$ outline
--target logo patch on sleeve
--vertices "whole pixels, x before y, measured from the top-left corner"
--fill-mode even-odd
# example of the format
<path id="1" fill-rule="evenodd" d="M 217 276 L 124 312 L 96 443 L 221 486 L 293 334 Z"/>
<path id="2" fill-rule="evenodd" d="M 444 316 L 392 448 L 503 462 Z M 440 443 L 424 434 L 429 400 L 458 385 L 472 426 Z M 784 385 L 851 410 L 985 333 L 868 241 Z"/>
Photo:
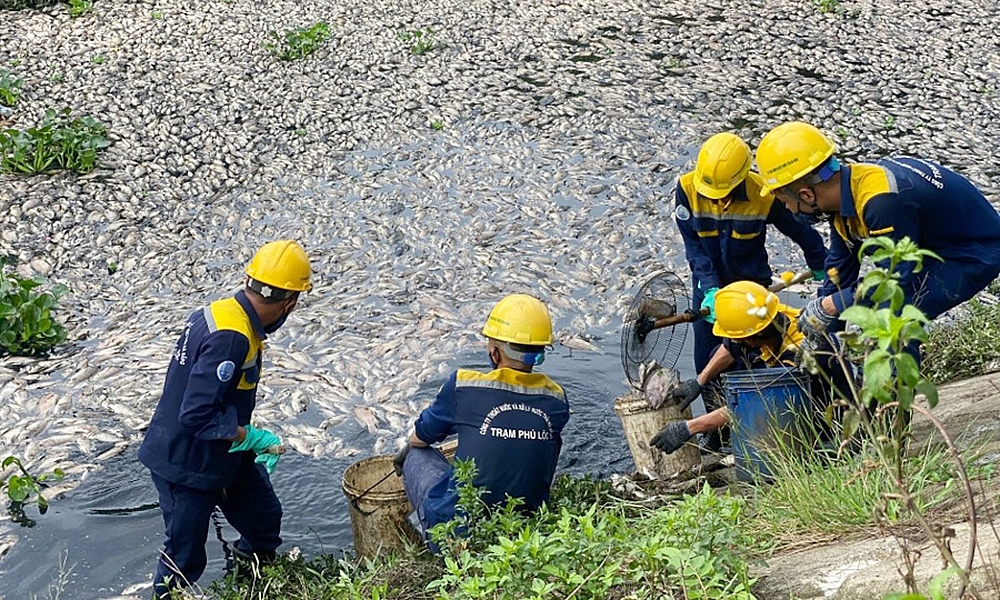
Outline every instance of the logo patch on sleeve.
<path id="1" fill-rule="evenodd" d="M 219 364 L 217 368 L 217 373 L 218 379 L 222 382 L 228 382 L 233 376 L 235 372 L 235 364 L 231 361 L 226 360 Z"/>
<path id="2" fill-rule="evenodd" d="M 677 206 L 675 210 L 675 219 L 682 221 L 686 221 L 691 218 L 691 213 L 686 207 L 682 206 Z"/>

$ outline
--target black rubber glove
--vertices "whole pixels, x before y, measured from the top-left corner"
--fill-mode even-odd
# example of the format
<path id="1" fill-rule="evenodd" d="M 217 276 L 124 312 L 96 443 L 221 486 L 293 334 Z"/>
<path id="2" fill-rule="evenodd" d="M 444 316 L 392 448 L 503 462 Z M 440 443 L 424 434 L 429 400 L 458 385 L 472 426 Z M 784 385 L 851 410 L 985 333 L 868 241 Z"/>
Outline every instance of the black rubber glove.
<path id="1" fill-rule="evenodd" d="M 822 307 L 822 298 L 814 298 L 807 303 L 800 313 L 797 322 L 797 326 L 799 330 L 811 343 L 813 347 L 818 347 L 826 343 L 830 328 L 837 320 L 837 316 L 829 315 Z"/>
<path id="2" fill-rule="evenodd" d="M 650 440 L 649 444 L 668 454 L 672 453 L 677 450 L 693 437 L 689 430 L 686 421 L 681 420 L 669 423 L 663 428 Z"/>
<path id="3" fill-rule="evenodd" d="M 671 392 L 671 396 L 674 401 L 678 403 L 678 408 L 681 412 L 688 408 L 693 401 L 701 394 L 703 387 L 696 379 L 692 379 L 681 382 Z"/>
<path id="4" fill-rule="evenodd" d="M 393 463 L 394 470 L 397 476 L 402 477 L 403 475 L 403 468 L 406 457 L 410 449 L 410 445 L 409 442 L 394 456 Z"/>

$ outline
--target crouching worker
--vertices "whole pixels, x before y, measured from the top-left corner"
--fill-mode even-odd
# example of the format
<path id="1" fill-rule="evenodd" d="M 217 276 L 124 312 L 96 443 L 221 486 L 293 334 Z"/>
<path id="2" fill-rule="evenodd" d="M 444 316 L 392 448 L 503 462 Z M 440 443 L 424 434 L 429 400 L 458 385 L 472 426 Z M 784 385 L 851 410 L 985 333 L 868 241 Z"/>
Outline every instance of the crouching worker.
<path id="1" fill-rule="evenodd" d="M 454 517 L 458 497 L 451 465 L 438 450 L 428 446 L 457 433 L 456 459 L 473 459 L 478 472 L 473 484 L 486 490 L 482 500 L 489 505 L 503 504 L 508 496 L 524 499 L 523 509 L 531 512 L 547 500 L 562 443 L 561 432 L 569 417 L 568 403 L 563 389 L 544 374 L 532 372 L 533 367 L 542 363 L 546 346 L 552 343 L 552 327 L 548 311 L 540 301 L 528 295 L 514 294 L 504 298 L 493 308 L 481 333 L 488 338 L 487 353 L 494 370 L 486 373 L 465 369 L 455 371 L 440 390 L 434 402 L 419 415 L 408 443 L 397 455 L 394 462 L 397 473 L 403 476 L 405 489 L 425 540 L 430 541 L 429 530 L 436 525 L 450 520 Z"/>
<path id="2" fill-rule="evenodd" d="M 797 330 L 796 323 L 800 310 L 780 304 L 776 295 L 757 283 L 740 280 L 717 291 L 715 303 L 716 319 L 713 333 L 724 339 L 714 352 L 706 368 L 694 379 L 683 382 L 673 391 L 673 398 L 679 405 L 679 410 L 684 410 L 700 395 L 703 386 L 724 371 L 786 366 L 795 366 L 805 336 Z M 687 421 L 682 420 L 669 423 L 652 438 L 649 443 L 666 453 L 673 453 L 697 434 L 717 431 L 728 425 L 730 416 L 728 408 L 722 407 Z M 834 397 L 844 397 L 850 391 L 849 380 L 831 352 L 826 352 L 817 357 L 822 373 L 812 377 L 811 393 L 814 413 L 818 418 L 824 414 Z M 821 438 L 829 439 L 830 434 L 821 418 L 815 420 Z"/>

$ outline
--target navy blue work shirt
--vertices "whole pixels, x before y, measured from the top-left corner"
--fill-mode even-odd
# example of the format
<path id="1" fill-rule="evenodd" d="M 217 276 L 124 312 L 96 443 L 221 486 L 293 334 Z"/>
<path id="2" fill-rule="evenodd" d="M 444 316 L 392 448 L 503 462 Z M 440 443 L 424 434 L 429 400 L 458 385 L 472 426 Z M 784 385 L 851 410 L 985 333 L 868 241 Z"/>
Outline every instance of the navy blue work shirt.
<path id="1" fill-rule="evenodd" d="M 442 387 L 433 403 L 420 414 L 415 425 L 416 437 L 428 444 L 442 441 L 450 435 L 458 433 L 458 442 L 455 458 L 474 458 L 478 473 L 473 485 L 487 489 L 483 499 L 489 506 L 504 502 L 507 496 L 522 498 L 525 511 L 537 509 L 548 497 L 562 443 L 561 432 L 569 418 L 568 404 L 564 390 L 544 374 L 520 372 L 506 367 L 486 373 L 463 369 L 456 370 Z M 453 519 L 457 498 L 456 485 L 450 469 L 430 491 L 424 503 L 427 528 Z"/>
<path id="2" fill-rule="evenodd" d="M 244 292 L 240 291 L 232 298 L 217 301 L 191 315 L 176 344 L 166 377 L 163 392 L 138 453 L 139 460 L 153 472 L 166 480 L 189 487 L 208 490 L 224 488 L 235 480 L 243 457 L 243 452 L 229 453 L 233 439 L 237 437 L 237 426 L 248 426 L 255 403 L 255 396 L 261 368 L 261 356 L 266 335 L 259 317 Z"/>

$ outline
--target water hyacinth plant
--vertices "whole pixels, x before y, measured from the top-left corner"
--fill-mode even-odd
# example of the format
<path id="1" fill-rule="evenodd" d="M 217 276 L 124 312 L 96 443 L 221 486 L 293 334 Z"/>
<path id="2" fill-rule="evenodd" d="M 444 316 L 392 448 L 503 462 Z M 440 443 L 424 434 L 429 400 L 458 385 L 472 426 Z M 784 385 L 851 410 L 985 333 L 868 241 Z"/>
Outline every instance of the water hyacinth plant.
<path id="1" fill-rule="evenodd" d="M 48 500 L 42 495 L 42 490 L 46 485 L 46 480 L 61 480 L 64 476 L 64 472 L 60 469 L 55 469 L 52 474 L 33 475 L 27 471 L 18 457 L 8 456 L 0 464 L 0 470 L 6 470 L 10 465 L 16 466 L 20 474 L 11 474 L 5 482 L 0 482 L 5 490 L 10 503 L 9 510 L 14 520 L 27 526 L 33 525 L 34 521 L 25 517 L 23 509 L 26 504 L 36 504 L 40 514 L 46 514 L 48 506 Z"/>
<path id="2" fill-rule="evenodd" d="M 25 130 L 8 129 L 0 132 L 0 172 L 15 173 L 38 173 L 50 170 L 65 169 L 80 173 L 88 173 L 97 167 L 98 152 L 110 146 L 104 125 L 89 117 L 71 118 L 71 109 L 66 108 L 61 111 L 48 109 L 39 126 Z"/>
<path id="3" fill-rule="evenodd" d="M 270 31 L 268 35 L 274 42 L 264 42 L 264 47 L 272 54 L 283 60 L 293 60 L 302 58 L 316 51 L 330 36 L 329 25 L 325 22 L 318 22 L 307 28 L 299 28 L 291 30 L 286 30 L 281 37 L 276 31 Z"/>
<path id="4" fill-rule="evenodd" d="M 0 71 L 0 105 L 11 107 L 15 106 L 20 96 L 20 90 L 23 85 L 23 80 L 13 75 L 9 70 Z"/>
<path id="5" fill-rule="evenodd" d="M 400 39 L 411 44 L 410 49 L 411 53 L 415 55 L 422 55 L 436 48 L 438 44 L 435 36 L 436 32 L 429 28 L 406 31 L 402 31 L 398 33 Z"/>
<path id="6" fill-rule="evenodd" d="M 53 311 L 57 308 L 58 300 L 68 290 L 65 286 L 57 285 L 48 290 L 40 291 L 45 281 L 35 278 L 23 278 L 13 273 L 6 273 L 0 261 L 0 356 L 7 354 L 24 355 L 44 355 L 66 339 L 67 333 L 65 327 L 53 317 Z"/>

